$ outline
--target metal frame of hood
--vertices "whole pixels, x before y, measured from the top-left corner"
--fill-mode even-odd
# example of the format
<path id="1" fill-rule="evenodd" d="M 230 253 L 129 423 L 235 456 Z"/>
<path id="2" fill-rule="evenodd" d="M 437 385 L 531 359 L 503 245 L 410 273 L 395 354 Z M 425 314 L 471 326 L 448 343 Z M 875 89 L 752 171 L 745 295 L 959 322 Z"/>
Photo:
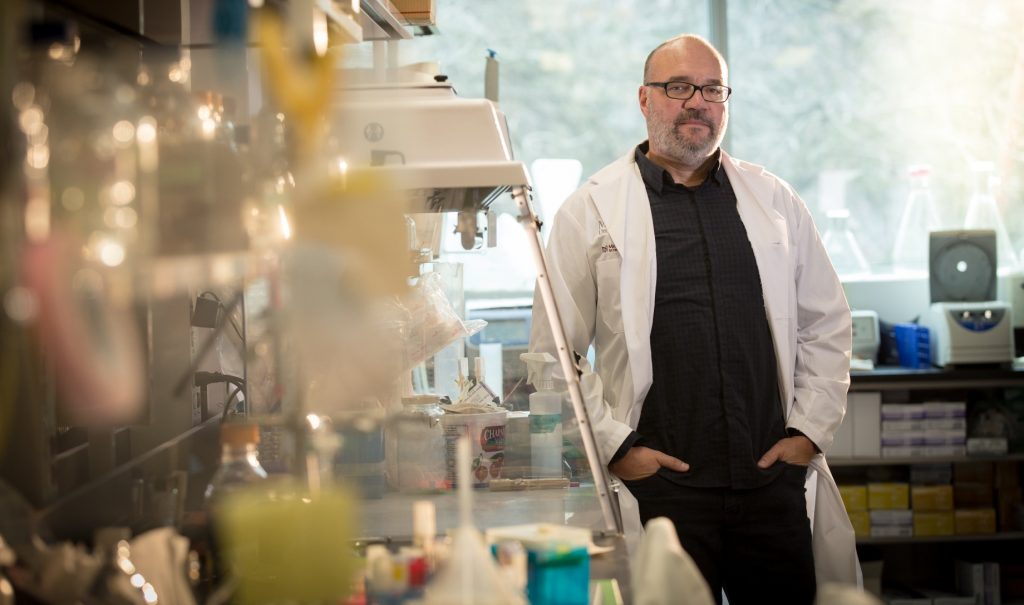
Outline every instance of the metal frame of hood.
<path id="1" fill-rule="evenodd" d="M 537 273 L 537 286 L 546 309 L 558 356 L 579 427 L 598 498 L 606 531 L 623 534 L 623 524 L 617 496 L 612 490 L 605 464 L 600 455 L 579 381 L 581 373 L 569 346 L 551 283 L 541 232 L 541 223 L 531 204 L 529 176 L 523 163 L 516 161 L 481 161 L 477 162 L 439 162 L 389 165 L 358 169 L 369 174 L 376 173 L 397 189 L 412 192 L 413 202 L 409 212 L 478 210 L 486 207 L 503 192 L 510 191 L 519 213 L 517 219 L 527 234 Z M 444 195 L 462 190 L 463 195 Z"/>
<path id="2" fill-rule="evenodd" d="M 574 359 L 565 333 L 547 269 L 547 262 L 541 235 L 541 222 L 533 210 L 527 186 L 518 185 L 511 188 L 511 194 L 520 212 L 519 221 L 529 236 L 530 246 L 538 273 L 537 284 L 548 315 L 550 327 L 556 344 L 558 358 L 561 365 L 580 430 L 601 508 L 606 530 L 623 534 L 623 523 L 617 496 L 612 492 L 606 467 L 597 448 L 592 426 L 584 400 L 579 380 L 580 370 Z"/>

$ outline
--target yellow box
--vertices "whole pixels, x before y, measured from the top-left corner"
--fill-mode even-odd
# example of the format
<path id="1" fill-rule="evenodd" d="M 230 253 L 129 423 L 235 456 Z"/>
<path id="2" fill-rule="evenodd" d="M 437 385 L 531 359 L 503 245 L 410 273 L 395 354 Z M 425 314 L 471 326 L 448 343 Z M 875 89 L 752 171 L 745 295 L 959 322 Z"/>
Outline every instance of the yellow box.
<path id="1" fill-rule="evenodd" d="M 953 502 L 953 489 L 952 485 L 933 485 L 929 486 L 921 485 L 916 485 L 911 487 L 911 500 L 913 511 L 951 511 L 954 509 Z"/>
<path id="2" fill-rule="evenodd" d="M 857 537 L 871 536 L 871 528 L 869 512 L 867 511 L 848 511 L 849 518 Z"/>
<path id="3" fill-rule="evenodd" d="M 919 512 L 915 511 L 913 516 L 914 536 L 938 536 L 953 535 L 955 530 L 955 523 L 953 511 L 935 512 Z"/>
<path id="4" fill-rule="evenodd" d="M 982 508 L 978 509 L 957 509 L 954 514 L 955 518 L 955 533 L 968 535 L 985 534 L 995 533 L 996 523 L 996 516 L 995 509 L 991 508 Z"/>
<path id="5" fill-rule="evenodd" d="M 891 509 L 909 509 L 909 484 L 905 483 L 869 483 L 867 486 L 868 508 L 872 510 Z"/>
<path id="6" fill-rule="evenodd" d="M 868 507 L 867 485 L 840 485 L 839 490 L 847 512 L 862 511 L 866 511 Z"/>

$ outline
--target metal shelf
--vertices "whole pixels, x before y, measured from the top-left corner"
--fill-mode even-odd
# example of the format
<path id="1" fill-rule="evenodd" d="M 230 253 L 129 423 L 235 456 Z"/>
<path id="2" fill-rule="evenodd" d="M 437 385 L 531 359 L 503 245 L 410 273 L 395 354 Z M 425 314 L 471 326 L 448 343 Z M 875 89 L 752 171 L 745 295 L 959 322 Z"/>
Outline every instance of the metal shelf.
<path id="1" fill-rule="evenodd" d="M 856 542 L 861 545 L 896 544 L 945 543 L 991 541 L 1003 541 L 1024 540 L 1024 531 L 1016 531 L 1014 532 L 999 532 L 990 534 L 957 535 L 935 536 L 884 537 L 857 537 Z"/>
<path id="2" fill-rule="evenodd" d="M 934 368 L 917 370 L 897 367 L 881 367 L 871 371 L 863 372 L 855 371 L 851 373 L 850 391 L 904 390 L 930 388 L 983 388 L 1024 386 L 1024 370 L 1002 367 L 974 368 Z"/>
<path id="3" fill-rule="evenodd" d="M 363 15 L 362 26 L 363 31 L 362 40 L 387 40 L 410 39 L 414 36 L 396 17 L 394 8 L 388 0 L 360 0 L 361 14 Z"/>
<path id="4" fill-rule="evenodd" d="M 832 467 L 867 466 L 950 463 L 967 462 L 982 462 L 1011 461 L 1015 460 L 1024 461 L 1024 453 L 1012 453 L 1003 455 L 981 456 L 942 456 L 928 457 L 923 456 L 901 457 L 873 457 L 851 458 L 837 458 L 827 459 L 828 465 Z"/>

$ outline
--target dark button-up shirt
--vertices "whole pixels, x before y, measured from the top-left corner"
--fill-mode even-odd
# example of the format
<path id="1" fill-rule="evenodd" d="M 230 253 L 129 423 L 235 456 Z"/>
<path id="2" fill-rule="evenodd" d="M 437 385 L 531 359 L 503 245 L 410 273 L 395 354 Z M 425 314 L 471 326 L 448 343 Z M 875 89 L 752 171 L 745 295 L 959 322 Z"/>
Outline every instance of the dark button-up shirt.
<path id="1" fill-rule="evenodd" d="M 690 471 L 681 473 L 663 468 L 660 472 L 676 483 L 697 487 L 755 488 L 771 482 L 782 471 L 781 463 L 764 471 L 755 466 L 760 457 L 787 433 L 779 397 L 776 358 L 763 299 L 760 276 L 748 235 L 737 209 L 737 199 L 719 157 L 705 182 L 692 188 L 675 183 L 667 171 L 646 158 L 647 142 L 637 147 L 636 159 L 649 196 L 656 241 L 657 271 L 653 324 L 650 338 L 654 383 L 647 394 L 637 429 L 638 444 L 657 449 L 690 463 Z"/>

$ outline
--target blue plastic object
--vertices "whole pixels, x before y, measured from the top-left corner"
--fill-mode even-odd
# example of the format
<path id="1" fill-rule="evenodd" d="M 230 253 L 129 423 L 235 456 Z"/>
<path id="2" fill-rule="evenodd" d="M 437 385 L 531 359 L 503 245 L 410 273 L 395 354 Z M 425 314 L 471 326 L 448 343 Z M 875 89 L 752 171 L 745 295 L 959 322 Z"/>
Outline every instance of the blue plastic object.
<path id="1" fill-rule="evenodd" d="M 925 369 L 931 367 L 930 342 L 929 330 L 925 327 L 912 323 L 901 323 L 894 326 L 894 335 L 896 342 L 900 366 L 912 369 Z"/>
<path id="2" fill-rule="evenodd" d="M 589 555 L 585 546 L 572 547 L 564 546 L 556 546 L 550 549 L 540 550 L 527 549 L 528 576 L 527 593 L 530 605 L 589 605 Z"/>

